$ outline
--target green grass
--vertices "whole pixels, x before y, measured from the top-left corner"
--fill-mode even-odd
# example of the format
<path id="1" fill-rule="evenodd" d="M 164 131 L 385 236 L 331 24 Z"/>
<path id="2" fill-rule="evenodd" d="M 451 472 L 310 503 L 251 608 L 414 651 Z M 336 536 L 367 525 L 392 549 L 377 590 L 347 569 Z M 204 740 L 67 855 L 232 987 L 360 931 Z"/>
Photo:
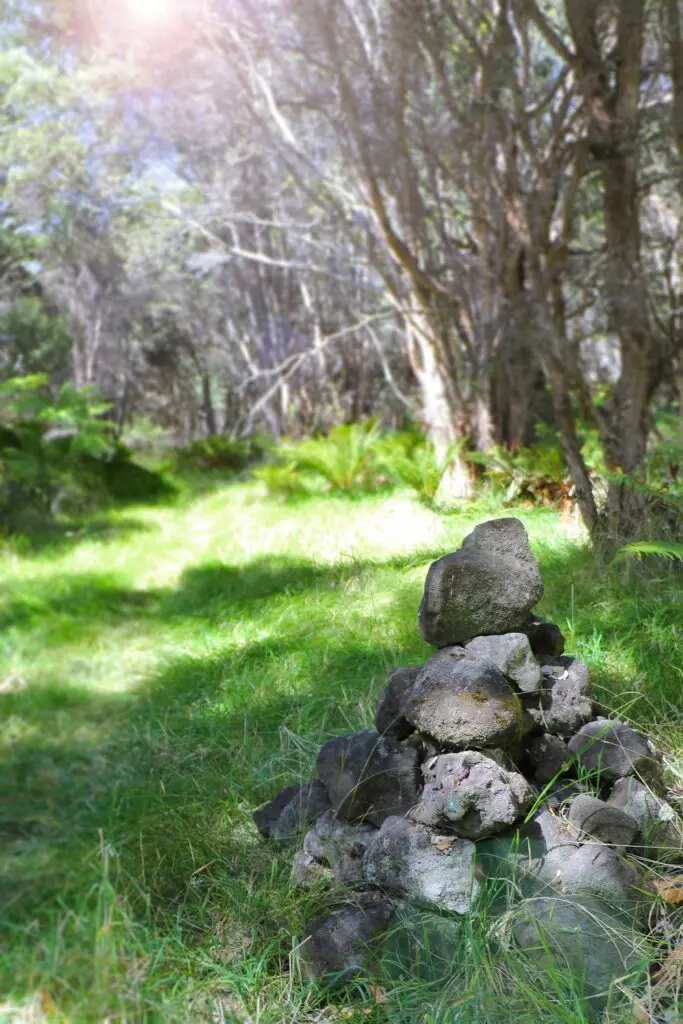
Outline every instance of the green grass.
<path id="1" fill-rule="evenodd" d="M 2 719 L 0 855 L 3 936 L 0 945 L 0 1021 L 45 1019 L 79 1021 L 260 1021 L 387 1020 L 386 1006 L 362 1000 L 336 1010 L 296 979 L 292 936 L 321 905 L 321 893 L 294 892 L 289 883 L 290 853 L 276 851 L 259 841 L 250 812 L 287 783 L 310 775 L 319 744 L 332 735 L 369 725 L 389 668 L 429 656 L 416 628 L 416 613 L 428 561 L 455 547 L 474 523 L 498 513 L 483 503 L 458 515 L 438 516 L 407 496 L 314 499 L 294 507 L 261 500 L 255 485 L 241 483 L 212 490 L 176 506 L 113 511 L 70 536 L 63 532 L 32 546 L 6 547 L 0 568 L 0 714 Z M 657 730 L 667 745 L 669 767 L 682 775 L 683 602 L 681 576 L 664 568 L 657 579 L 644 577 L 637 566 L 597 567 L 576 526 L 545 510 L 521 512 L 547 583 L 541 611 L 562 625 L 570 649 L 590 663 L 601 700 Z M 484 1010 L 457 1020 L 486 1021 Z M 486 989 L 499 999 L 500 977 Z"/>

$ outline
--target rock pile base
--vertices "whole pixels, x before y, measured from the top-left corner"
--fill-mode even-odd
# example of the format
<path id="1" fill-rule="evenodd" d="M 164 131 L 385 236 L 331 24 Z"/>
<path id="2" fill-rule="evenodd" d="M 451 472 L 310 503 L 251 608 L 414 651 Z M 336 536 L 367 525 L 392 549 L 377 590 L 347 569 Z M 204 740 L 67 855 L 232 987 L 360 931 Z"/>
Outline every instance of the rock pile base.
<path id="1" fill-rule="evenodd" d="M 261 834 L 273 842 L 305 836 L 294 862 L 294 882 L 305 887 L 326 878 L 348 888 L 348 898 L 311 923 L 300 949 L 306 976 L 352 977 L 382 945 L 382 935 L 396 937 L 411 914 L 432 908 L 444 944 L 457 958 L 457 917 L 477 912 L 478 895 L 488 883 L 508 878 L 517 899 L 504 902 L 512 941 L 550 971 L 553 956 L 582 980 L 587 1005 L 596 1011 L 605 1006 L 613 979 L 623 979 L 636 965 L 633 936 L 646 930 L 653 890 L 645 858 L 670 862 L 681 855 L 683 823 L 664 795 L 662 757 L 649 738 L 623 722 L 596 713 L 587 665 L 565 654 L 561 629 L 532 612 L 544 589 L 523 525 L 512 517 L 480 524 L 465 540 L 460 550 L 435 562 L 428 571 L 418 622 L 425 639 L 439 649 L 425 664 L 393 670 L 378 706 L 374 728 L 332 739 L 322 747 L 317 762 L 318 778 L 299 787 L 289 787 L 253 815 Z"/>

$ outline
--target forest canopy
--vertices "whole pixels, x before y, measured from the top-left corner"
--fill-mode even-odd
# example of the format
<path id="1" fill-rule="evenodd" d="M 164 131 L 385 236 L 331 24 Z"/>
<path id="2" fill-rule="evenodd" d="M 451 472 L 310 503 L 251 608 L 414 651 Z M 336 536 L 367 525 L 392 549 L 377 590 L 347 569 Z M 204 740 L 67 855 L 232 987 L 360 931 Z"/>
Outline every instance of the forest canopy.
<path id="1" fill-rule="evenodd" d="M 52 388 L 92 389 L 118 434 L 140 418 L 170 432 L 178 445 L 214 435 L 302 437 L 375 417 L 387 429 L 413 423 L 425 431 L 444 465 L 443 496 L 454 500 L 471 494 L 475 457 L 533 447 L 542 429 L 555 434 L 583 520 L 593 536 L 638 537 L 652 511 L 649 458 L 658 445 L 657 501 L 666 506 L 678 480 L 683 379 L 683 38 L 678 0 L 211 0 L 7 1 L 0 39 L 0 299 L 3 381 L 44 374 Z M 586 452 L 588 441 L 599 454 L 601 487 Z"/>

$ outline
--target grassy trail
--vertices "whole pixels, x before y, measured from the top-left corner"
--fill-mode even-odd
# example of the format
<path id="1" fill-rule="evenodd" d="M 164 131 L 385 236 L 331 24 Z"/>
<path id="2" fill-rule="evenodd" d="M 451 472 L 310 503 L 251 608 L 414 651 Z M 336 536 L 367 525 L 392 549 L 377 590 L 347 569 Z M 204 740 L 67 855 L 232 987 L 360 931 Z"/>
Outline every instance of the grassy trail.
<path id="1" fill-rule="evenodd" d="M 475 523 L 498 513 L 494 506 L 475 506 L 463 515 L 439 517 L 403 495 L 347 500 L 319 499 L 294 508 L 260 500 L 254 485 L 239 483 L 172 507 L 118 511 L 57 545 L 18 554 L 7 549 L 0 563 L 0 883 L 1 889 L 0 1020 L 128 1021 L 328 1020 L 288 973 L 291 935 L 316 908 L 318 896 L 290 890 L 288 857 L 263 847 L 250 820 L 251 810 L 287 783 L 309 775 L 319 744 L 335 733 L 368 726 L 389 667 L 426 659 L 430 652 L 416 629 L 416 613 L 428 561 L 455 547 Z M 600 698 L 637 721 L 654 723 L 668 745 L 670 765 L 683 776 L 681 689 L 683 685 L 683 595 L 679 575 L 643 580 L 596 568 L 575 527 L 551 511 L 521 512 L 547 585 L 540 610 L 561 624 L 571 650 L 590 663 Z M 383 1019 L 381 1005 L 346 1011 L 339 1019 Z"/>

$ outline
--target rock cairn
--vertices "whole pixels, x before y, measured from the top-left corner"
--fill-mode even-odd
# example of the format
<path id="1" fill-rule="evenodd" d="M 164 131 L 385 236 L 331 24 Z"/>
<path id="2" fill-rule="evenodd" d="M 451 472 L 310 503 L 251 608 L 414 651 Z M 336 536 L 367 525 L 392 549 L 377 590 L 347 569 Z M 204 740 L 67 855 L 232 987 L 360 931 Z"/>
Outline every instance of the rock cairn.
<path id="1" fill-rule="evenodd" d="M 647 736 L 602 713 L 592 700 L 590 674 L 585 663 L 564 654 L 565 640 L 558 626 L 533 613 L 544 586 L 523 525 L 512 517 L 477 525 L 459 549 L 430 565 L 418 619 L 423 638 L 438 649 L 425 663 L 392 671 L 376 712 L 375 727 L 332 739 L 319 750 L 316 780 L 288 788 L 253 815 L 260 833 L 272 841 L 296 840 L 306 832 L 294 863 L 294 882 L 304 887 L 326 878 L 341 884 L 345 895 L 326 915 L 310 922 L 300 949 L 305 974 L 352 976 L 411 908 L 433 909 L 440 914 L 441 942 L 449 941 L 450 916 L 476 912 L 477 895 L 488 879 L 513 879 L 517 900 L 505 905 L 512 940 L 542 964 L 553 951 L 583 979 L 587 999 L 599 1008 L 606 1001 L 611 981 L 636 967 L 634 946 L 627 936 L 645 929 L 651 888 L 638 853 L 669 861 L 681 852 L 683 825 L 663 796 L 662 757 Z"/>

